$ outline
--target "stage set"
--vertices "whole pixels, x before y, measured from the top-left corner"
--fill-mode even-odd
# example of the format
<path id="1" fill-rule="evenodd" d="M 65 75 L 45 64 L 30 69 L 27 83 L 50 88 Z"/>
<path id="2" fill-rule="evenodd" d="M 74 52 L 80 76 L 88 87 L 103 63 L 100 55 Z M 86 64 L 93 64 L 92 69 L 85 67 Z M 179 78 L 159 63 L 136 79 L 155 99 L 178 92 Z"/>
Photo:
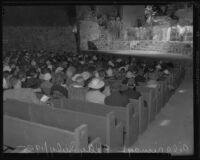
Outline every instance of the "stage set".
<path id="1" fill-rule="evenodd" d="M 5 5 L 3 15 L 3 137 L 4 153 L 168 153 L 172 155 L 189 155 L 194 153 L 193 130 L 193 16 L 192 3 L 183 3 L 179 2 L 162 5 L 103 5 L 29 6 L 11 6 Z"/>

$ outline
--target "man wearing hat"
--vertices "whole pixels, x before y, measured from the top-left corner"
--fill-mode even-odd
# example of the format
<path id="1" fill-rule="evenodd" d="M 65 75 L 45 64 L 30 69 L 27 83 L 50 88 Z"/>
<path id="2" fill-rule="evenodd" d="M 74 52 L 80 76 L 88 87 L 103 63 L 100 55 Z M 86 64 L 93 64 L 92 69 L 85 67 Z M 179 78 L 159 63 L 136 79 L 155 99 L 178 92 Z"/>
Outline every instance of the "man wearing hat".
<path id="1" fill-rule="evenodd" d="M 96 103 L 104 104 L 104 100 L 106 96 L 107 95 L 103 94 L 103 92 L 105 88 L 105 82 L 98 78 L 93 78 L 91 82 L 88 84 L 89 90 L 86 95 L 86 101 Z"/>

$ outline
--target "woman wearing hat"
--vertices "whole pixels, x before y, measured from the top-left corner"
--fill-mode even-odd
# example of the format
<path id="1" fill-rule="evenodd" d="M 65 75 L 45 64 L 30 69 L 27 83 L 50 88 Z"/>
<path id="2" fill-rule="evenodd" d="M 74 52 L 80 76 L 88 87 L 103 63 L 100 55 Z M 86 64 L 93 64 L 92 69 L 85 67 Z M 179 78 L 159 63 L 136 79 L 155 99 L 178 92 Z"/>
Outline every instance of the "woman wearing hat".
<path id="1" fill-rule="evenodd" d="M 84 80 L 85 76 L 84 79 L 82 74 L 77 74 L 73 76 L 72 79 L 73 83 L 71 85 L 72 87 L 79 88 L 83 88 L 84 86 Z M 86 76 L 86 78 L 87 78 L 87 77 Z"/>
<path id="2" fill-rule="evenodd" d="M 105 88 L 105 82 L 98 78 L 93 78 L 91 82 L 88 84 L 89 90 L 86 94 L 86 101 L 96 103 L 104 104 L 104 100 L 106 96 L 107 95 L 103 94 L 103 92 Z"/>

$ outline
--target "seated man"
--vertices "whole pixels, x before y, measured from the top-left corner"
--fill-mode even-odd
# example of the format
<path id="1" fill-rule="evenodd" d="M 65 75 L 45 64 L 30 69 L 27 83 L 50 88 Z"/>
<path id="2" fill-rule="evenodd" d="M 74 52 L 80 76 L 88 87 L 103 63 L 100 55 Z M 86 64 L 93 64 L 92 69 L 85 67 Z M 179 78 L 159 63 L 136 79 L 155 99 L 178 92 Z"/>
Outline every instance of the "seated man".
<path id="1" fill-rule="evenodd" d="M 13 99 L 25 102 L 39 104 L 43 104 L 37 97 L 32 88 L 21 88 L 21 81 L 18 79 L 14 77 L 13 77 L 10 82 L 12 87 L 13 87 L 13 89 L 9 89 L 4 91 L 3 94 L 3 100 L 5 101 L 7 99 Z"/>
<path id="2" fill-rule="evenodd" d="M 105 82 L 101 80 L 98 78 L 93 78 L 91 82 L 88 84 L 89 90 L 86 94 L 86 101 L 96 103 L 104 104 L 104 100 L 106 96 L 107 95 L 103 94 L 103 92 L 105 88 Z"/>
<path id="3" fill-rule="evenodd" d="M 43 81 L 40 86 L 41 89 L 44 94 L 49 95 L 50 93 L 51 88 L 53 85 L 51 81 L 51 77 L 52 78 L 50 73 L 46 73 L 45 75 L 44 73 Z"/>
<path id="4" fill-rule="evenodd" d="M 124 95 L 126 94 L 121 94 L 119 91 L 120 88 L 119 83 L 113 83 L 115 84 L 111 85 L 111 90 L 110 88 L 111 94 L 105 98 L 105 103 L 106 105 L 115 106 L 120 106 L 124 107 L 129 103 L 129 99 L 128 96 Z"/>

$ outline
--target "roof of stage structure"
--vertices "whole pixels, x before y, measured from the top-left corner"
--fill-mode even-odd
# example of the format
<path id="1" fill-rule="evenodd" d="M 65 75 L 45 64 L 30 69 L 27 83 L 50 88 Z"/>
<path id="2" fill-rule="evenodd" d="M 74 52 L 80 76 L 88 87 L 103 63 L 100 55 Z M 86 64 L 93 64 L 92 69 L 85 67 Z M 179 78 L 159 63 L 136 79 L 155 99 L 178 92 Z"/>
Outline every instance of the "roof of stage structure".
<path id="1" fill-rule="evenodd" d="M 163 59 L 180 60 L 187 60 L 192 61 L 193 59 L 194 58 L 186 55 L 180 55 L 180 52 L 179 54 L 173 53 L 169 53 L 154 51 L 150 51 L 134 50 L 81 50 L 82 53 L 87 53 L 104 54 L 108 54 L 125 55 L 132 56 L 140 58 L 144 58 Z"/>

